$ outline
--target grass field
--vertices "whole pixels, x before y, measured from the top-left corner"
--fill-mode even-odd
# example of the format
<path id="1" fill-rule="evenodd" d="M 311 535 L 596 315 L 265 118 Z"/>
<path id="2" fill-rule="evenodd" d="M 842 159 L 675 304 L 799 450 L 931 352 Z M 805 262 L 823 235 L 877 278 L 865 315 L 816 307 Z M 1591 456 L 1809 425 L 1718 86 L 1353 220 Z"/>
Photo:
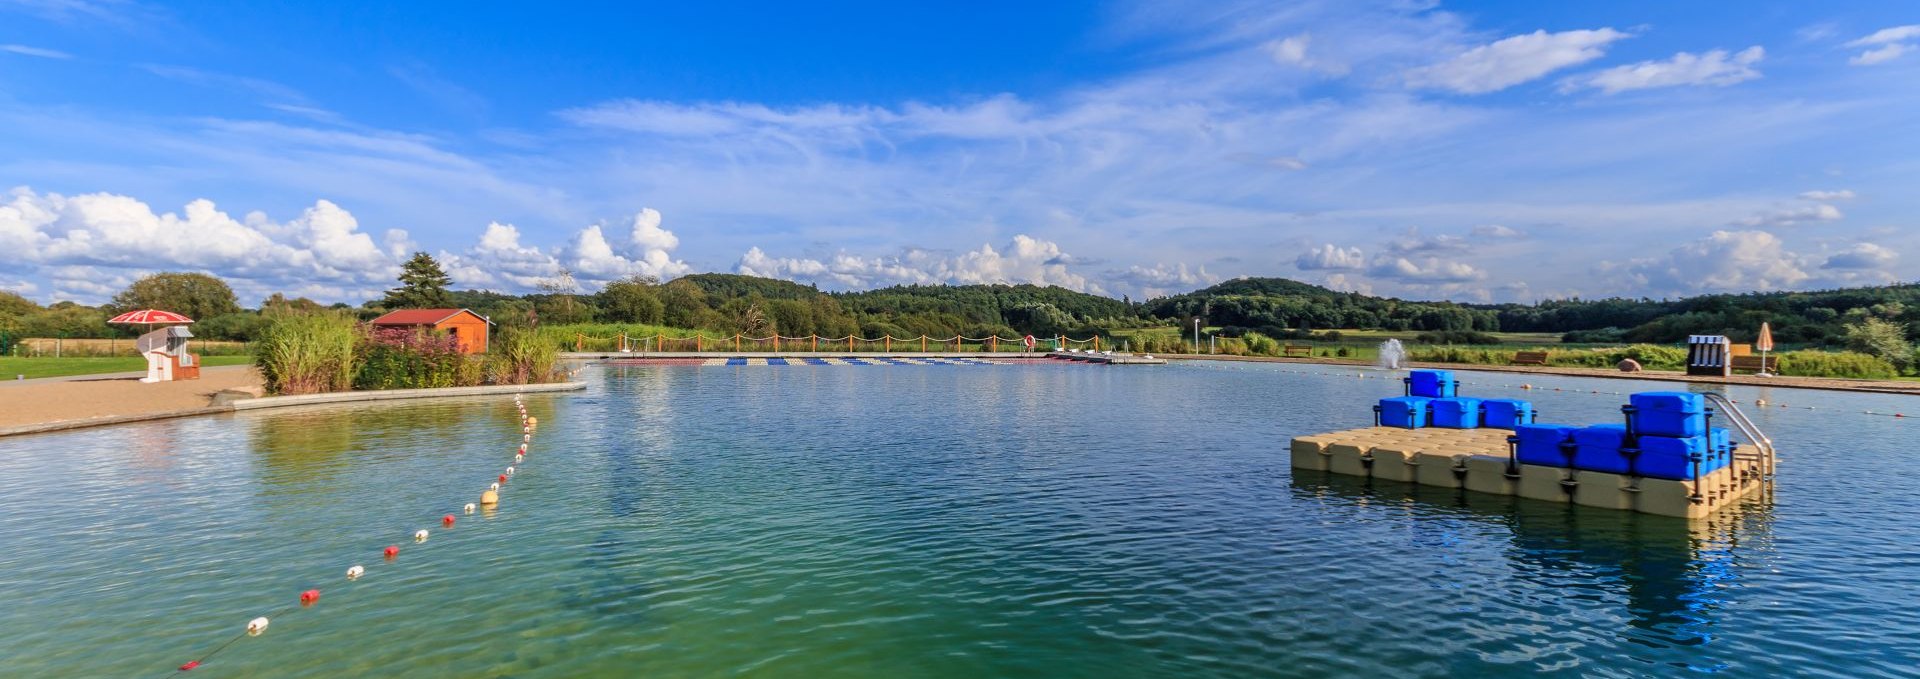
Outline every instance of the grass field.
<path id="1" fill-rule="evenodd" d="M 15 375 L 23 375 L 27 379 L 79 375 L 142 371 L 146 369 L 146 359 L 136 356 L 124 357 L 0 357 L 0 379 L 15 379 Z M 248 356 L 202 356 L 202 366 L 240 365 L 250 363 L 252 359 Z"/>

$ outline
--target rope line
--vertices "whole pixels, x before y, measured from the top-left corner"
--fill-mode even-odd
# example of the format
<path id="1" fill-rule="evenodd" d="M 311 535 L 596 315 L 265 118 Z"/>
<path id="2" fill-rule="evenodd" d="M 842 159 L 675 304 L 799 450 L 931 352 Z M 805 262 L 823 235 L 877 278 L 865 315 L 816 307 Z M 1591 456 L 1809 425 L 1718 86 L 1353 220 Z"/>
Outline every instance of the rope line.
<path id="1" fill-rule="evenodd" d="M 164 675 L 170 677 L 196 669 L 231 647 L 243 638 L 263 634 L 271 621 L 289 614 L 318 604 L 320 590 L 316 588 L 303 591 L 300 595 L 300 603 L 284 606 L 249 622 L 246 629 Z M 505 483 L 514 477 L 523 464 L 539 420 L 527 416 L 526 407 L 519 394 L 514 394 L 514 401 L 522 428 L 523 437 L 515 453 L 513 461 L 482 496 L 480 505 L 490 506 L 497 503 L 498 493 L 504 490 Z M 347 580 L 352 583 L 364 575 L 365 567 L 356 564 L 348 570 Z M 382 553 L 388 562 L 397 558 L 398 545 L 387 547 Z M 412 536 L 416 543 L 425 543 L 429 532 L 422 528 Z M 443 528 L 455 525 L 454 514 L 449 513 L 440 519 Z M 470 503 L 461 508 L 464 514 L 471 515 L 477 506 Z M 260 623 L 260 629 L 253 628 L 255 621 Z"/>

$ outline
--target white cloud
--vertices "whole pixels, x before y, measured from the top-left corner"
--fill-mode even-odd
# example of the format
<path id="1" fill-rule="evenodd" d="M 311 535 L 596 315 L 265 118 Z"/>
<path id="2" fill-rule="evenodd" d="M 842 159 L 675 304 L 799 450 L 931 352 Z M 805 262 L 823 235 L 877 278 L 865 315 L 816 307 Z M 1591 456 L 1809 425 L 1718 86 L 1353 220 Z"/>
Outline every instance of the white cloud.
<path id="1" fill-rule="evenodd" d="M 1855 192 L 1849 189 L 1840 189 L 1838 190 L 1812 190 L 1800 193 L 1798 197 L 1802 199 L 1816 201 L 1829 201 L 1850 200 L 1856 197 Z"/>
<path id="2" fill-rule="evenodd" d="M 1413 258 L 1389 256 L 1377 257 L 1368 269 L 1369 276 L 1418 283 L 1463 283 L 1484 280 L 1486 273 L 1466 263 L 1445 260 L 1435 257 Z"/>
<path id="3" fill-rule="evenodd" d="M 1442 234 L 1429 237 L 1420 235 L 1418 229 L 1410 229 L 1405 235 L 1389 242 L 1386 248 L 1388 252 L 1397 254 L 1446 253 L 1467 251 L 1469 245 L 1466 239 L 1458 235 Z"/>
<path id="4" fill-rule="evenodd" d="M 1874 65 L 1887 62 L 1899 57 L 1915 48 L 1913 41 L 1920 36 L 1920 24 L 1913 24 L 1882 29 L 1862 38 L 1846 43 L 1847 47 L 1857 48 L 1875 46 L 1879 47 L 1861 52 L 1850 59 L 1849 63 L 1860 66 Z"/>
<path id="5" fill-rule="evenodd" d="M 490 223 L 474 246 L 463 252 L 442 252 L 440 256 L 456 285 L 516 292 L 533 290 L 564 268 L 572 273 L 577 281 L 590 289 L 632 274 L 669 279 L 693 272 L 686 262 L 673 259 L 672 252 L 680 243 L 674 233 L 661 228 L 661 213 L 648 207 L 635 214 L 623 246 L 616 246 L 601 223 L 589 225 L 576 232 L 565 246 L 548 250 L 521 243 L 521 231 L 512 224 Z"/>
<path id="6" fill-rule="evenodd" d="M 1440 89 L 1466 94 L 1479 94 L 1497 91 L 1540 78 L 1556 70 L 1588 62 L 1604 56 L 1607 45 L 1630 35 L 1608 28 L 1594 30 L 1576 30 L 1552 33 L 1543 30 L 1507 38 L 1471 49 L 1445 62 L 1411 70 L 1407 74 L 1408 82 L 1417 87 Z"/>
<path id="7" fill-rule="evenodd" d="M 1322 244 L 1303 253 L 1295 259 L 1295 267 L 1303 271 L 1324 270 L 1357 270 L 1365 267 L 1364 253 L 1359 247 L 1341 248 L 1331 244 Z"/>
<path id="8" fill-rule="evenodd" d="M 1172 265 L 1157 262 L 1153 267 L 1129 266 L 1126 270 L 1107 271 L 1106 278 L 1121 287 L 1136 292 L 1141 297 L 1150 298 L 1188 291 L 1219 282 L 1220 278 L 1206 271 L 1204 266 L 1191 270 L 1184 262 Z"/>
<path id="9" fill-rule="evenodd" d="M 1311 71 L 1316 71 L 1327 75 L 1338 76 L 1346 74 L 1349 69 L 1345 64 L 1329 61 L 1316 55 L 1308 54 L 1312 36 L 1303 33 L 1266 42 L 1261 47 L 1275 62 Z"/>
<path id="10" fill-rule="evenodd" d="M 1525 238 L 1527 234 L 1518 230 L 1499 224 L 1478 225 L 1472 229 L 1471 234 L 1477 238 L 1508 240 Z"/>
<path id="11" fill-rule="evenodd" d="M 1569 79 L 1563 83 L 1563 92 L 1585 87 L 1596 89 L 1608 94 L 1634 90 L 1681 86 L 1726 86 L 1762 77 L 1754 67 L 1764 56 L 1764 49 L 1758 45 L 1730 55 L 1726 50 L 1713 50 L 1700 55 L 1682 52 L 1665 61 L 1646 61 L 1611 68 Z"/>
<path id="12" fill-rule="evenodd" d="M 71 54 L 61 51 L 16 44 L 0 44 L 0 52 L 5 52 L 35 57 L 66 60 L 74 58 Z"/>
<path id="13" fill-rule="evenodd" d="M 1809 223 L 1837 221 L 1844 218 L 1844 214 L 1835 206 L 1823 203 L 1814 205 L 1779 208 L 1736 221 L 1734 225 L 1746 227 L 1784 227 Z"/>
<path id="14" fill-rule="evenodd" d="M 366 289 L 390 279 L 396 269 L 395 260 L 362 231 L 352 214 L 323 199 L 289 222 L 277 223 L 260 213 L 248 214 L 245 221 L 235 220 L 208 199 L 191 200 L 180 212 L 157 213 L 146 204 L 128 196 L 102 193 L 78 195 L 40 194 L 22 186 L 8 193 L 10 200 L 0 207 L 0 251 L 10 252 L 7 268 L 40 273 L 55 283 L 55 294 L 95 294 L 109 280 L 129 279 L 134 274 L 159 270 L 202 270 L 233 279 L 242 292 L 300 284 L 323 284 L 340 293 Z"/>
<path id="15" fill-rule="evenodd" d="M 1893 251 L 1875 243 L 1858 243 L 1847 249 L 1829 256 L 1820 267 L 1824 269 L 1885 269 L 1896 261 L 1899 256 Z"/>
<path id="16" fill-rule="evenodd" d="M 1068 270 L 1069 257 L 1054 243 L 1022 235 L 1016 235 L 1002 253 L 989 245 L 951 257 L 923 249 L 908 249 L 895 256 L 865 257 L 842 252 L 825 259 L 771 257 L 758 247 L 749 249 L 734 266 L 737 273 L 811 283 L 830 288 L 864 288 L 903 284 L 987 284 L 991 283 L 1053 285 L 1086 292 L 1103 293 L 1105 288 L 1081 275 Z"/>
<path id="17" fill-rule="evenodd" d="M 1790 288 L 1808 281 L 1810 276 L 1802 267 L 1800 258 L 1787 251 L 1779 238 L 1765 231 L 1744 230 L 1740 231 L 1717 231 L 1705 238 L 1685 244 L 1660 257 L 1635 260 L 1622 264 L 1605 262 L 1599 269 L 1634 292 L 1666 294 L 1699 294 L 1719 292 L 1768 291 Z"/>

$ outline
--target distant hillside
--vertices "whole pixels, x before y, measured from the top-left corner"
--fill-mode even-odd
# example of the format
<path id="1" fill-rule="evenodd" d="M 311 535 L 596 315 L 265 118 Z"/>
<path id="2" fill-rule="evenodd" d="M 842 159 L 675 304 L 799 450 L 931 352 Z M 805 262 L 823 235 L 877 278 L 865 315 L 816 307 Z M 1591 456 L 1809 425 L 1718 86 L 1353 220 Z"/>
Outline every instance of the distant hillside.
<path id="1" fill-rule="evenodd" d="M 1908 327 L 1909 334 L 1920 335 L 1920 283 L 1821 291 L 1706 295 L 1672 300 L 1622 299 L 1548 301 L 1537 304 L 1466 304 L 1410 301 L 1343 292 L 1280 278 L 1250 278 L 1231 281 L 1189 293 L 1152 300 L 1144 305 L 1143 315 L 1163 321 L 1200 316 L 1212 325 L 1277 334 L 1299 329 L 1377 329 L 1400 330 L 1546 332 L 1566 333 L 1572 341 L 1674 343 L 1691 334 L 1726 334 L 1743 343 L 1752 340 L 1761 322 L 1771 323 L 1777 343 L 1839 346 L 1846 326 L 1873 315 Z"/>
<path id="2" fill-rule="evenodd" d="M 736 298 L 757 296 L 764 299 L 797 300 L 809 300 L 824 294 L 815 287 L 785 280 L 735 274 L 715 273 L 704 273 L 684 276 L 674 281 L 698 286 L 712 301 L 722 302 Z"/>
<path id="3" fill-rule="evenodd" d="M 1476 309 L 1449 302 L 1414 302 L 1338 291 L 1282 278 L 1246 278 L 1233 280 L 1190 293 L 1155 299 L 1144 305 L 1144 315 L 1164 321 L 1198 316 L 1211 325 L 1276 334 L 1298 329 L 1387 329 L 1391 330 L 1486 331 L 1499 330 L 1497 311 Z"/>

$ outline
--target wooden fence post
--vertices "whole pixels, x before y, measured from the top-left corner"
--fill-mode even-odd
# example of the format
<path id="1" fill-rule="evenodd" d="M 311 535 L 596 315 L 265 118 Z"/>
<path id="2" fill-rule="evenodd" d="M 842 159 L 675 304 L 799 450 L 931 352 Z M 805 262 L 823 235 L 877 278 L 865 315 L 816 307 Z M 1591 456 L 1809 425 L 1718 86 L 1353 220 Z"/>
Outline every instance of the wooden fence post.
<path id="1" fill-rule="evenodd" d="M 810 334 L 811 346 L 811 352 L 818 352 L 818 334 Z"/>
<path id="2" fill-rule="evenodd" d="M 891 353 L 891 339 L 890 334 L 885 334 L 887 335 L 883 335 L 884 339 L 885 347 L 885 352 Z"/>
<path id="3" fill-rule="evenodd" d="M 921 352 L 924 353 L 927 351 L 927 340 L 928 338 L 924 333 L 921 338 Z"/>

